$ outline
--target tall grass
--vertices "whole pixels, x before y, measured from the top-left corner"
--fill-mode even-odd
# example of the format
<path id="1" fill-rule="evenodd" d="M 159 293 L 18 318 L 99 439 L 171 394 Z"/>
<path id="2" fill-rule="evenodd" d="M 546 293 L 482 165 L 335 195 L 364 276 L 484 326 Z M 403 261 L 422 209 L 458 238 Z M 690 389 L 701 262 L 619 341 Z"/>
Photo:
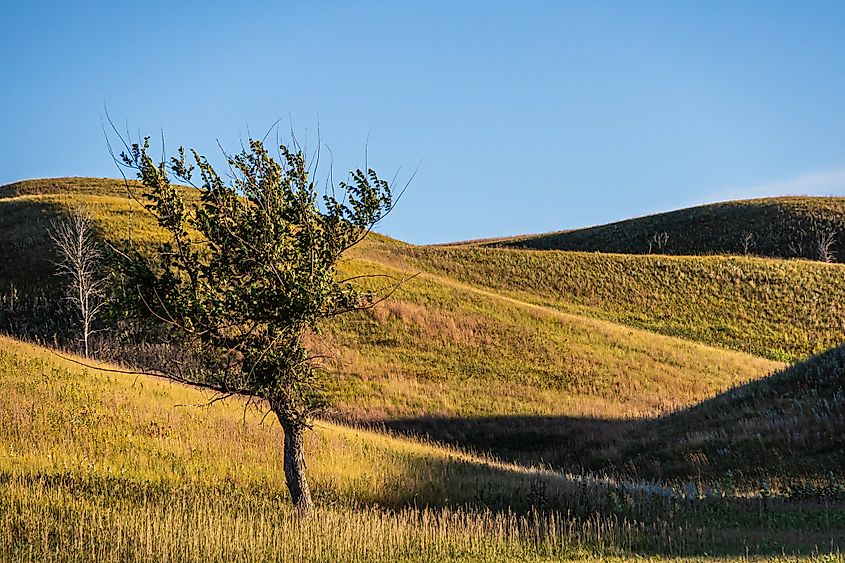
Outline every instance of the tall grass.
<path id="1" fill-rule="evenodd" d="M 307 439 L 308 471 L 319 507 L 304 523 L 294 517 L 279 464 L 280 429 L 238 400 L 211 405 L 200 391 L 145 376 L 131 377 L 80 367 L 46 350 L 0 338 L 0 463 L 0 560 L 23 561 L 548 561 L 571 558 L 626 559 L 633 553 L 701 553 L 719 550 L 728 554 L 820 551 L 837 553 L 837 513 L 821 512 L 815 504 L 793 513 L 767 509 L 759 500 L 747 507 L 722 504 L 698 507 L 686 500 L 591 480 L 575 479 L 549 471 L 510 465 L 421 441 L 402 439 L 320 422 Z M 805 521 L 800 537 L 788 531 Z"/>
<path id="2" fill-rule="evenodd" d="M 196 489 L 180 490 L 167 499 L 123 499 L 106 490 L 101 497 L 80 493 L 69 487 L 37 487 L 14 480 L 0 485 L 0 511 L 5 523 L 0 528 L 0 551 L 13 560 L 48 561 L 297 561 L 353 562 L 374 561 L 535 561 L 588 555 L 599 550 L 615 552 L 638 533 L 636 526 L 602 518 L 581 522 L 554 515 L 522 515 L 463 509 L 407 509 L 392 511 L 371 507 L 358 508 L 322 506 L 303 523 L 287 503 L 272 498 Z"/>

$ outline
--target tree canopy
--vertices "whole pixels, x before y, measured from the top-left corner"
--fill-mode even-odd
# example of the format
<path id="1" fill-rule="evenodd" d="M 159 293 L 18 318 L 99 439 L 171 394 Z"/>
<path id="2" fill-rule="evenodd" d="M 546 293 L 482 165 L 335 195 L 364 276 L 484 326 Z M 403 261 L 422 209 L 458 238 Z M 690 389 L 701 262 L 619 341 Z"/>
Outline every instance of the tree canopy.
<path id="1" fill-rule="evenodd" d="M 343 253 L 360 242 L 393 207 L 392 186 L 371 169 L 352 171 L 347 181 L 329 187 L 321 197 L 302 150 L 281 145 L 276 159 L 261 141 L 252 139 L 240 153 L 226 156 L 229 171 L 225 180 L 203 155 L 180 148 L 177 156 L 157 162 L 150 154 L 149 138 L 126 147 L 119 160 L 134 171 L 143 187 L 143 202 L 169 236 L 153 253 L 131 250 L 123 253 L 128 301 L 136 314 L 168 327 L 170 333 L 199 354 L 201 367 L 190 376 L 226 393 L 243 393 L 266 400 L 285 430 L 285 472 L 294 503 L 309 510 L 311 502 L 303 472 L 302 432 L 312 415 L 325 404 L 324 390 L 304 340 L 325 319 L 374 304 L 374 293 L 357 289 L 349 280 L 338 280 L 336 267 Z M 194 194 L 178 184 L 192 186 Z"/>

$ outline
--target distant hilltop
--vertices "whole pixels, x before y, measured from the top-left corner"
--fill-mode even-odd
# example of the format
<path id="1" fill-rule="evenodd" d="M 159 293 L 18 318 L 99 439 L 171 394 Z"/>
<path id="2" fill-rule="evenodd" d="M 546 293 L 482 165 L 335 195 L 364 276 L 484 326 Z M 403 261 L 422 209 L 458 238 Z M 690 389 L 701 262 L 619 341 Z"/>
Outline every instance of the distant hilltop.
<path id="1" fill-rule="evenodd" d="M 633 254 L 707 255 L 714 254 L 733 254 L 783 258 L 797 258 L 830 262 L 845 262 L 845 198 L 794 196 L 734 201 L 710 204 L 620 221 L 593 227 L 533 235 L 472 241 L 467 244 L 549 250 L 560 250 Z"/>

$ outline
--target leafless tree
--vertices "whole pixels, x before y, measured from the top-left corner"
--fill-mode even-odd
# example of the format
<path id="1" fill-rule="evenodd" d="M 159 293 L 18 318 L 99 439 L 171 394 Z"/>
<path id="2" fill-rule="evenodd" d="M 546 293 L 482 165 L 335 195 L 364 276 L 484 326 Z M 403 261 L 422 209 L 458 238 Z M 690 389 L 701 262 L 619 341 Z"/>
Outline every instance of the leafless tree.
<path id="1" fill-rule="evenodd" d="M 666 246 L 668 242 L 669 238 L 668 232 L 655 232 L 648 240 L 648 247 L 649 245 L 648 253 L 651 254 L 654 247 L 656 247 L 658 251 L 662 251 Z"/>
<path id="2" fill-rule="evenodd" d="M 804 245 L 803 241 L 799 238 L 794 238 L 788 242 L 788 247 L 790 252 L 792 256 L 799 258 L 804 257 Z"/>
<path id="3" fill-rule="evenodd" d="M 828 263 L 835 262 L 837 257 L 834 249 L 839 231 L 831 227 L 826 227 L 817 225 L 814 230 L 815 232 L 815 238 L 816 248 L 819 260 Z"/>
<path id="4" fill-rule="evenodd" d="M 744 255 L 749 255 L 756 246 L 756 242 L 755 238 L 754 233 L 748 231 L 744 231 L 740 238 L 740 244 L 742 251 Z"/>
<path id="5" fill-rule="evenodd" d="M 93 221 L 83 209 L 77 209 L 65 219 L 54 223 L 50 232 L 50 236 L 55 246 L 58 256 L 56 275 L 63 277 L 67 282 L 67 292 L 66 299 L 78 315 L 81 326 L 80 340 L 86 359 L 90 354 L 90 338 L 97 331 L 93 328 L 98 314 L 106 303 L 105 280 L 99 271 L 102 258 L 102 253 Z"/>

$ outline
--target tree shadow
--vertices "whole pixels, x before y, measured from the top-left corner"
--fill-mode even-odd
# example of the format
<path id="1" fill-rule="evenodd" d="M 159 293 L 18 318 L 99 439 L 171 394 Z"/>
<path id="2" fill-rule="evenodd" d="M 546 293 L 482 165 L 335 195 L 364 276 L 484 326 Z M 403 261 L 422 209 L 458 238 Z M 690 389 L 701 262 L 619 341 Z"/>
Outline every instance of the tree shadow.
<path id="1" fill-rule="evenodd" d="M 401 435 L 408 435 L 450 445 L 471 452 L 491 455 L 505 460 L 531 465 L 547 465 L 572 471 L 603 468 L 618 460 L 617 442 L 646 422 L 639 419 L 607 419 L 592 417 L 511 415 L 497 415 L 486 417 L 447 417 L 425 416 L 413 418 L 383 419 L 365 423 L 369 427 L 386 430 Z"/>
<path id="2" fill-rule="evenodd" d="M 429 458 L 412 460 L 403 479 L 385 490 L 395 490 L 398 505 L 433 506 L 464 503 L 489 510 L 545 515 L 562 512 L 571 518 L 582 542 L 617 546 L 627 552 L 648 556 L 673 554 L 698 556 L 718 554 L 726 556 L 789 554 L 811 554 L 817 545 L 842 550 L 844 538 L 840 530 L 845 520 L 845 503 L 829 498 L 745 497 L 719 493 L 709 487 L 696 491 L 696 498 L 687 498 L 687 492 L 652 482 L 625 480 L 625 471 L 607 479 L 596 472 L 603 468 L 624 466 L 624 445 L 636 442 L 642 433 L 662 419 L 624 420 L 560 416 L 495 416 L 471 418 L 447 417 L 425 417 L 379 421 L 380 427 L 395 433 L 414 436 L 512 460 L 516 465 L 481 464 L 452 459 L 433 463 Z M 542 469 L 528 469 L 519 464 L 534 465 L 539 461 L 578 476 Z M 594 525 L 603 531 L 594 537 L 587 531 Z M 375 503 L 385 505 L 386 497 Z"/>

